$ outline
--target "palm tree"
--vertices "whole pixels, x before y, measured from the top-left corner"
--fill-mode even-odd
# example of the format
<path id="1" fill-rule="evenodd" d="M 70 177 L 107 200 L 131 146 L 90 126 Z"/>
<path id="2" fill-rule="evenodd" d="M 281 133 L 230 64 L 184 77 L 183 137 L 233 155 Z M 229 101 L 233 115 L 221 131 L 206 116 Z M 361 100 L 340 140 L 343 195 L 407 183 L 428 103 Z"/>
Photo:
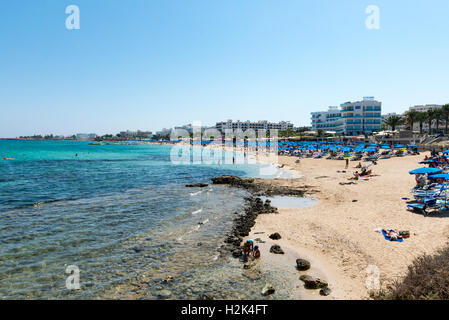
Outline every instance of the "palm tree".
<path id="1" fill-rule="evenodd" d="M 410 127 L 411 131 L 413 131 L 413 127 L 415 122 L 419 121 L 419 112 L 414 110 L 409 110 L 411 111 L 406 112 L 405 116 L 405 120 Z"/>
<path id="2" fill-rule="evenodd" d="M 438 134 L 440 121 L 441 120 L 443 119 L 443 114 L 441 109 L 434 109 L 434 120 L 436 120 L 436 131 Z"/>
<path id="3" fill-rule="evenodd" d="M 423 132 L 423 123 L 426 121 L 427 117 L 427 113 L 425 112 L 418 112 L 417 121 L 419 122 L 420 132 L 421 136 Z"/>
<path id="4" fill-rule="evenodd" d="M 395 131 L 396 126 L 397 126 L 403 123 L 403 120 L 401 116 L 393 115 L 391 115 L 391 116 L 385 119 L 384 122 L 386 125 L 392 128 L 392 131 Z"/>
<path id="5" fill-rule="evenodd" d="M 445 131 L 446 135 L 448 133 L 449 117 L 449 104 L 445 104 L 441 109 L 442 115 L 443 120 L 444 118 L 445 124 Z"/>
<path id="6" fill-rule="evenodd" d="M 432 132 L 432 123 L 435 118 L 436 114 L 434 109 L 431 109 L 426 112 L 426 121 L 428 125 L 429 128 L 429 132 L 427 133 L 431 134 Z"/>

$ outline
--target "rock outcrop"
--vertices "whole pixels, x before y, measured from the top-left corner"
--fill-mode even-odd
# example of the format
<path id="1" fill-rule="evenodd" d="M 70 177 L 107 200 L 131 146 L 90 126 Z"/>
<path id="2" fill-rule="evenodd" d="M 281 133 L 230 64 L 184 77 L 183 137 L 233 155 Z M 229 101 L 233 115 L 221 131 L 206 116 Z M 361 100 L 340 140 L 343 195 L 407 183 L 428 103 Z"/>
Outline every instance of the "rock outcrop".
<path id="1" fill-rule="evenodd" d="M 274 245 L 270 248 L 270 252 L 276 254 L 284 254 L 284 252 L 279 245 Z"/>
<path id="2" fill-rule="evenodd" d="M 328 283 L 323 280 L 307 275 L 303 275 L 299 278 L 304 282 L 304 287 L 307 289 L 319 289 L 324 288 L 328 286 Z"/>
<path id="3" fill-rule="evenodd" d="M 297 270 L 301 271 L 305 271 L 310 269 L 311 265 L 310 262 L 304 259 L 297 259 L 296 261 L 297 267 L 296 265 Z"/>

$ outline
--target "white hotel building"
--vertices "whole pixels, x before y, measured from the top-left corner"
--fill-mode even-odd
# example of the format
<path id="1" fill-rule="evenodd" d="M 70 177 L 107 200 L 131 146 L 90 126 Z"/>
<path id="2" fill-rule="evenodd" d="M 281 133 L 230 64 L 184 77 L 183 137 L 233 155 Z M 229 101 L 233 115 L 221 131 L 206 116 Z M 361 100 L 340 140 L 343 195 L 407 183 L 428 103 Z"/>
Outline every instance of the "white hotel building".
<path id="1" fill-rule="evenodd" d="M 352 135 L 371 134 L 380 131 L 382 122 L 381 111 L 381 102 L 375 100 L 374 97 L 364 97 L 362 101 L 351 102 L 347 102 L 340 105 L 340 108 L 336 107 L 329 107 L 328 111 L 311 113 L 312 127 L 313 131 L 321 130 L 326 131 L 334 131 L 334 132 L 346 135 Z"/>
<path id="2" fill-rule="evenodd" d="M 273 123 L 263 120 L 255 122 L 247 121 L 242 122 L 238 120 L 236 121 L 228 120 L 224 122 L 217 122 L 215 128 L 223 133 L 227 129 L 241 129 L 243 132 L 249 129 L 258 130 L 276 130 L 282 131 L 290 129 L 294 127 L 292 123 L 284 121 Z"/>

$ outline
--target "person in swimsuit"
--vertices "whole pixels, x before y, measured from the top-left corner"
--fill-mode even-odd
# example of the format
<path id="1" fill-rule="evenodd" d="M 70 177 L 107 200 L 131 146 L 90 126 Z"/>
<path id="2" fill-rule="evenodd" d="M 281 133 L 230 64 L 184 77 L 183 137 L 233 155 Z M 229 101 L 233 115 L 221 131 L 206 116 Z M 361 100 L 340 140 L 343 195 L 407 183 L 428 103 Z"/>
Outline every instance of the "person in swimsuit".
<path id="1" fill-rule="evenodd" d="M 261 254 L 260 253 L 259 247 L 257 245 L 254 247 L 253 258 L 255 259 L 259 259 Z"/>

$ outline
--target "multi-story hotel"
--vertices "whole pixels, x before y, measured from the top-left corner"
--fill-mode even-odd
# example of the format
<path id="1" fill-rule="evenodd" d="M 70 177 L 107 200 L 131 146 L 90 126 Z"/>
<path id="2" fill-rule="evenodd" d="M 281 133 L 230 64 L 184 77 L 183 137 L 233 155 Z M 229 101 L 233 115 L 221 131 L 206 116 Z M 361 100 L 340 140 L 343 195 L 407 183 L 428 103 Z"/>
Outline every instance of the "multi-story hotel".
<path id="1" fill-rule="evenodd" d="M 254 122 L 248 121 L 242 122 L 238 120 L 236 121 L 228 120 L 225 122 L 217 122 L 215 128 L 222 132 L 227 129 L 240 129 L 244 131 L 249 129 L 258 130 L 278 130 L 282 131 L 284 130 L 293 129 L 293 124 L 289 122 L 283 121 L 276 123 L 272 123 L 265 120 Z"/>
<path id="2" fill-rule="evenodd" d="M 364 97 L 362 101 L 350 102 L 346 102 L 340 105 L 340 108 L 336 107 L 329 107 L 328 111 L 311 113 L 312 119 L 312 130 L 315 131 L 319 130 L 330 131 L 346 135 L 351 135 L 370 134 L 381 130 L 382 117 L 381 116 L 381 102 L 375 100 L 374 97 Z"/>
<path id="3" fill-rule="evenodd" d="M 432 109 L 440 109 L 444 106 L 443 105 L 433 104 L 429 104 L 425 105 L 417 105 L 409 108 L 410 111 L 425 112 Z"/>
<path id="4" fill-rule="evenodd" d="M 312 130 L 315 131 L 320 130 L 329 131 L 333 131 L 339 133 L 343 132 L 343 121 L 339 107 L 332 106 L 326 111 L 311 112 L 312 118 Z"/>

